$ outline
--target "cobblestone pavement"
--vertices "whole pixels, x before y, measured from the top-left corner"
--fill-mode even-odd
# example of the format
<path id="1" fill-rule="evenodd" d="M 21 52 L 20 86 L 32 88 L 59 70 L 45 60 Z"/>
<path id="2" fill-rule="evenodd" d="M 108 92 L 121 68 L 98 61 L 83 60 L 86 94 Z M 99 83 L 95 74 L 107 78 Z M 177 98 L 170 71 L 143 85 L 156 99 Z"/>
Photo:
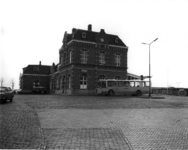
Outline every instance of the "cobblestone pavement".
<path id="1" fill-rule="evenodd" d="M 18 102 L 19 98 L 14 98 L 12 103 L 8 102 L 5 104 L 0 104 L 0 149 L 38 149 L 41 145 L 42 141 L 40 129 L 40 122 L 39 122 L 37 113 L 31 108 L 24 104 L 25 103 Z"/>
<path id="2" fill-rule="evenodd" d="M 118 150 L 188 150 L 188 97 L 165 96 L 165 99 L 152 99 L 132 97 L 114 96 L 115 97 L 95 96 L 73 96 L 51 95 L 16 95 L 16 100 L 25 107 L 25 111 L 32 112 L 35 117 L 39 117 L 40 122 L 34 121 L 37 126 L 36 129 L 37 134 L 32 134 L 38 137 L 35 141 L 36 143 L 33 142 L 30 147 L 33 148 L 38 146 L 47 149 L 82 150 L 110 150 L 108 149 Z M 26 113 L 24 118 L 28 118 L 29 114 Z M 38 132 L 41 125 L 42 133 Z M 40 135 L 44 135 L 44 141 Z M 27 122 L 23 120 L 23 124 Z M 6 107 L 3 104 L 1 107 Z M 28 138 L 23 137 L 24 140 Z"/>

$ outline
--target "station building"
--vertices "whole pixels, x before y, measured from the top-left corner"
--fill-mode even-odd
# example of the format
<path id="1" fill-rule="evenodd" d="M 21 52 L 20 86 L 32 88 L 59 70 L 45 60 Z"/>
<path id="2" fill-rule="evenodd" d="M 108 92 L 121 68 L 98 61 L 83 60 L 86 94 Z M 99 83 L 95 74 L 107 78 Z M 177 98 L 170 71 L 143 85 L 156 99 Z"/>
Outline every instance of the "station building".
<path id="1" fill-rule="evenodd" d="M 59 60 L 58 64 L 52 64 L 52 66 L 46 66 L 48 71 L 42 75 L 47 75 L 45 76 L 40 76 L 39 81 L 42 86 L 43 77 L 45 78 L 46 85 L 50 93 L 63 94 L 88 94 L 94 94 L 97 86 L 97 81 L 100 79 L 139 79 L 140 77 L 127 72 L 127 59 L 128 47 L 124 43 L 117 35 L 107 34 L 103 28 L 98 32 L 92 31 L 92 25 L 88 25 L 88 27 L 86 30 L 73 28 L 71 33 L 64 32 L 64 35 L 61 48 L 59 50 Z M 24 83 L 22 83 L 22 87 L 25 88 Z M 34 79 L 32 78 L 33 83 L 34 85 Z M 22 75 L 24 77 L 24 70 Z M 26 83 L 27 81 L 22 80 Z"/>

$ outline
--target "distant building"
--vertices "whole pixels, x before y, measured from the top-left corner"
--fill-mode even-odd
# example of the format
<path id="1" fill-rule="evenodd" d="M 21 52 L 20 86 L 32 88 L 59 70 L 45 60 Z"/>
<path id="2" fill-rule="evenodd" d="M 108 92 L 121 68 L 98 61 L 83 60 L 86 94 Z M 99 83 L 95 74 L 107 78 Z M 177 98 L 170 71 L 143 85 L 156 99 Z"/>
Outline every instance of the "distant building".
<path id="1" fill-rule="evenodd" d="M 94 94 L 97 86 L 97 81 L 104 78 L 107 79 L 138 79 L 141 77 L 128 73 L 127 72 L 127 56 L 128 48 L 123 42 L 117 35 L 107 34 L 103 28 L 100 32 L 92 32 L 92 25 L 88 25 L 88 29 L 86 30 L 72 28 L 72 33 L 69 34 L 65 32 L 62 46 L 59 50 L 59 63 L 55 65 L 54 63 L 50 66 L 34 65 L 30 65 L 23 69 L 23 73 L 21 79 L 20 87 L 24 89 L 30 89 L 37 84 L 41 85 L 46 87 L 50 93 L 65 94 Z M 39 67 L 39 70 L 37 71 L 36 67 Z"/>
<path id="2" fill-rule="evenodd" d="M 51 69 L 51 66 L 41 65 L 41 61 L 40 60 L 39 65 L 28 65 L 27 67 L 23 68 L 23 72 L 20 76 L 20 89 L 22 89 L 29 92 L 32 92 L 33 88 L 36 87 L 44 87 L 49 94 L 49 76 L 51 72 L 50 73 Z"/>

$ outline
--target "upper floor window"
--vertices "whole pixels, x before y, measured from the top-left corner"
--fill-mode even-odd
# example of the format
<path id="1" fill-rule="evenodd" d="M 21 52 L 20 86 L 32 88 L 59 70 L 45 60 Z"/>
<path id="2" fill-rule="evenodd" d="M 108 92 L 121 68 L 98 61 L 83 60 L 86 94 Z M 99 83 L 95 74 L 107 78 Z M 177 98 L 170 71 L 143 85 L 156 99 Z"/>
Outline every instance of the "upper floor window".
<path id="1" fill-rule="evenodd" d="M 118 43 L 119 42 L 118 38 L 115 38 L 115 43 Z"/>
<path id="2" fill-rule="evenodd" d="M 64 53 L 63 58 L 63 65 L 66 65 L 66 53 Z"/>
<path id="3" fill-rule="evenodd" d="M 101 64 L 105 64 L 105 53 L 104 52 L 100 52 L 99 55 L 99 63 Z"/>
<path id="4" fill-rule="evenodd" d="M 39 66 L 34 66 L 34 71 L 39 71 Z"/>
<path id="5" fill-rule="evenodd" d="M 69 53 L 69 63 L 72 63 L 72 50 L 70 50 Z"/>
<path id="6" fill-rule="evenodd" d="M 84 31 L 82 34 L 82 38 L 86 38 L 86 33 Z"/>
<path id="7" fill-rule="evenodd" d="M 86 64 L 88 60 L 88 51 L 86 49 L 82 49 L 81 52 L 81 63 L 82 63 Z"/>
<path id="8" fill-rule="evenodd" d="M 115 64 L 116 66 L 120 66 L 121 62 L 121 55 L 119 54 L 115 54 Z"/>
<path id="9" fill-rule="evenodd" d="M 60 64 L 63 64 L 63 56 L 60 56 Z"/>

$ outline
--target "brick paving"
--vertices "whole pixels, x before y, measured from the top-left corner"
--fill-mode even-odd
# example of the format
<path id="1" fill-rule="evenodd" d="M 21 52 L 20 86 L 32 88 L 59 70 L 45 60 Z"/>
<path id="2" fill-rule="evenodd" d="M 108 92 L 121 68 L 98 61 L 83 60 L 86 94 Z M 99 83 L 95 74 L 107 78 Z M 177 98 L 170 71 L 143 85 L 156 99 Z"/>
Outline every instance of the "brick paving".
<path id="1" fill-rule="evenodd" d="M 12 103 L 7 102 L 6 104 L 0 104 L 0 149 L 38 149 L 41 145 L 42 141 L 40 129 L 40 124 L 39 122 L 37 113 L 32 109 L 23 103 L 17 102 L 18 98 L 15 98 Z"/>
<path id="2" fill-rule="evenodd" d="M 118 129 L 112 128 L 67 128 L 65 129 L 45 129 L 44 132 L 46 139 L 46 149 L 70 149 L 89 150 L 107 150 L 111 149 L 122 150 L 128 150 L 130 149 L 127 143 L 124 138 L 124 135 Z"/>
<path id="3" fill-rule="evenodd" d="M 188 97 L 165 96 L 165 99 L 154 99 L 131 97 L 116 96 L 112 97 L 98 96 L 72 96 L 50 95 L 16 95 L 14 103 L 11 103 L 0 105 L 0 109 L 3 109 L 3 115 L 0 116 L 1 122 L 12 125 L 6 126 L 4 125 L 0 132 L 3 134 L 4 140 L 1 135 L 0 147 L 6 148 L 33 148 L 75 150 L 106 150 L 112 149 L 115 150 L 164 150 L 188 150 Z M 4 116 L 10 116 L 9 119 L 2 117 Z M 7 111 L 9 109 L 13 110 L 11 112 Z M 12 142 L 6 142 L 6 140 L 10 140 Z"/>

